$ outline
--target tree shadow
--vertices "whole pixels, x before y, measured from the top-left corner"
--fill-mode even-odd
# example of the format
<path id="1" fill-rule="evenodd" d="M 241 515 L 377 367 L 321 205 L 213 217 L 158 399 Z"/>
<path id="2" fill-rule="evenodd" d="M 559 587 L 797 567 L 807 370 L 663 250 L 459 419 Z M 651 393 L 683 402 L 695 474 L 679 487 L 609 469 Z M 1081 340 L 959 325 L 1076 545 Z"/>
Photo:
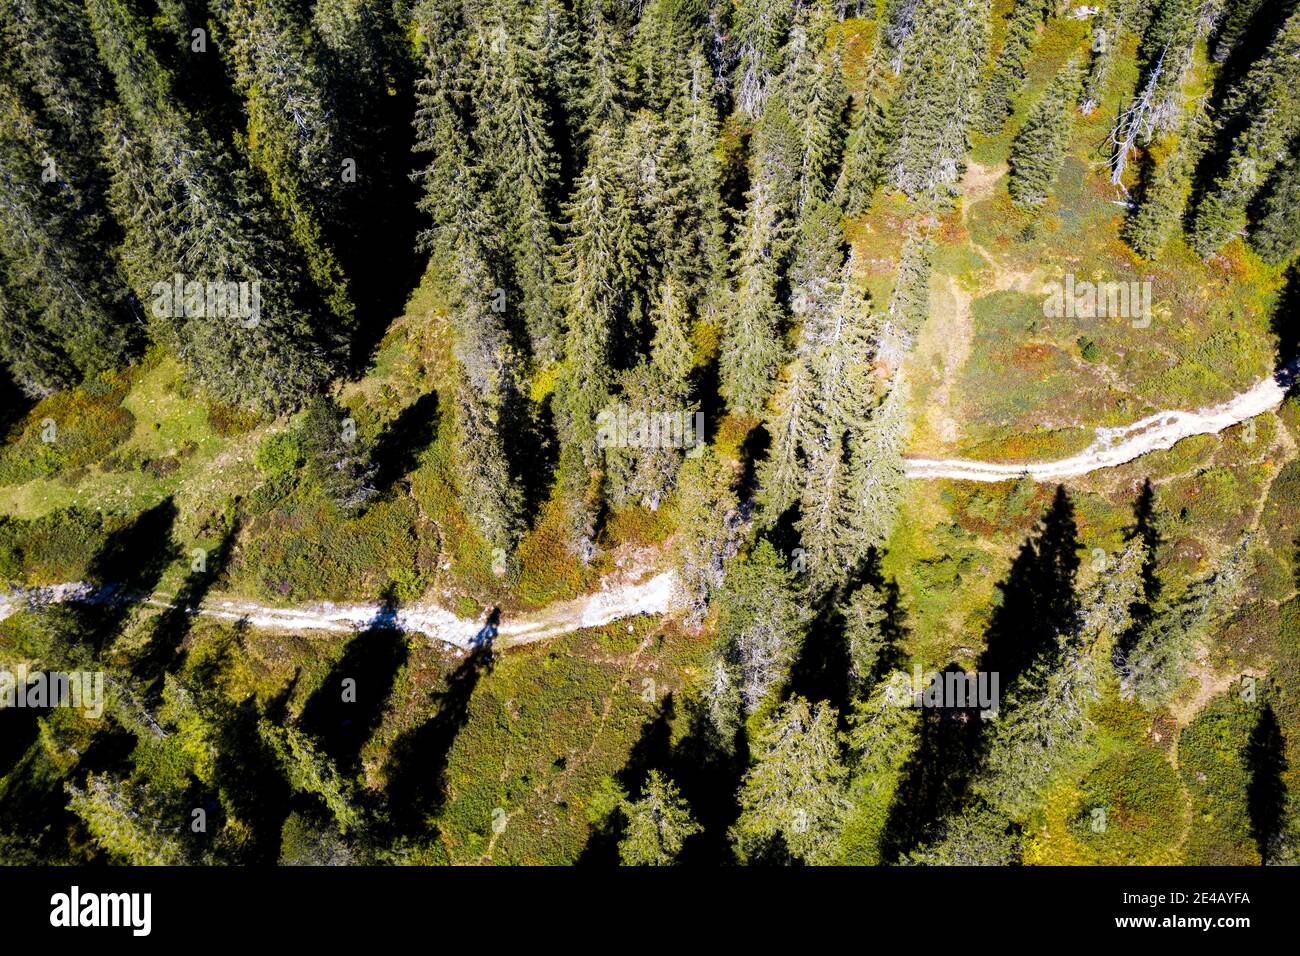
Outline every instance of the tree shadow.
<path id="1" fill-rule="evenodd" d="M 380 724 L 388 697 L 399 669 L 406 661 L 408 653 L 406 638 L 396 623 L 397 605 L 391 587 L 385 593 L 383 603 L 371 622 L 350 641 L 343 655 L 305 704 L 299 722 L 300 728 L 320 741 L 322 751 L 332 758 L 341 771 L 354 772 L 359 769 L 361 749 Z"/>
<path id="2" fill-rule="evenodd" d="M 1250 777 L 1247 787 L 1247 804 L 1250 820 L 1251 835 L 1257 846 L 1262 863 L 1268 863 L 1275 839 L 1281 830 L 1287 796 L 1284 779 L 1287 769 L 1284 738 L 1277 719 L 1270 703 L 1265 702 L 1258 721 L 1251 734 L 1246 754 Z"/>
<path id="3" fill-rule="evenodd" d="M 1289 391 L 1295 389 L 1300 371 L 1300 266 L 1293 264 L 1288 270 L 1286 284 L 1270 319 L 1270 328 L 1277 340 L 1277 359 L 1275 365 L 1275 376 L 1280 385 Z"/>
<path id="4" fill-rule="evenodd" d="M 938 707 L 922 709 L 917 747 L 906 765 L 886 818 L 881 838 L 881 860 L 892 862 L 934 837 L 947 817 L 960 811 L 970 793 L 970 785 L 982 760 L 984 725 L 977 708 Z M 964 673 L 956 663 L 951 663 L 941 673 Z"/>
<path id="5" fill-rule="evenodd" d="M 850 649 L 846 608 L 861 587 L 873 588 L 883 596 L 885 618 L 880 624 L 882 644 L 871 674 L 863 675 L 865 688 L 873 687 L 880 679 L 902 666 L 904 657 L 902 647 L 907 630 L 897 582 L 885 580 L 881 566 L 881 553 L 873 546 L 838 586 L 815 603 L 813 623 L 809 628 L 791 672 L 790 693 L 800 695 L 811 701 L 828 701 L 845 721 L 857 688 L 853 687 L 850 678 Z"/>
<path id="6" fill-rule="evenodd" d="M 35 400 L 26 395 L 17 385 L 7 365 L 0 363 L 0 435 L 7 434 L 11 426 L 22 420 L 35 404 Z"/>
<path id="7" fill-rule="evenodd" d="M 1005 579 L 997 585 L 1002 597 L 986 632 L 986 647 L 977 664 L 977 671 L 998 674 L 1000 687 L 1008 689 L 1034 660 L 1051 659 L 1058 651 L 1057 635 L 1075 622 L 1079 612 L 1074 583 L 1079 563 L 1079 543 L 1072 504 L 1064 488 L 1059 485 L 1053 500 L 1032 535 L 1023 544 Z M 926 707 L 922 712 L 918 745 L 905 767 L 882 834 L 882 859 L 895 860 L 941 833 L 943 820 L 961 810 L 970 791 L 970 785 L 983 762 L 986 747 L 985 724 L 978 707 Z M 954 661 L 942 673 L 963 672 Z"/>
<path id="8" fill-rule="evenodd" d="M 1072 502 L 1063 486 L 1058 486 L 1055 496 L 1033 535 L 1024 542 L 1005 580 L 997 585 L 1001 598 L 986 633 L 986 646 L 978 665 L 978 670 L 999 673 L 1001 686 L 1010 687 L 1021 673 L 1040 656 L 1051 656 L 1057 650 L 1057 635 L 1072 625 L 1079 611 L 1074 585 L 1080 561 L 1078 554 L 1080 546 Z"/>
<path id="9" fill-rule="evenodd" d="M 167 567 L 176 557 L 177 549 L 171 535 L 178 511 L 170 497 L 142 513 L 130 524 L 110 534 L 90 565 L 88 577 L 95 589 L 83 600 L 71 602 L 70 610 L 76 622 L 76 633 L 80 635 L 96 657 L 101 655 L 121 629 L 134 607 L 149 599 Z"/>
<path id="10" fill-rule="evenodd" d="M 386 768 L 388 783 L 386 794 L 392 824 L 399 833 L 414 833 L 426 828 L 429 818 L 441 809 L 447 797 L 447 771 L 450 754 L 456 739 L 468 720 L 471 700 L 479 683 L 490 671 L 494 663 L 492 640 L 500 613 L 494 610 L 468 656 L 448 675 L 441 690 L 432 695 L 436 705 L 435 714 L 422 724 L 401 734 L 391 748 Z"/>
<path id="11" fill-rule="evenodd" d="M 202 569 L 192 569 L 170 604 L 156 618 L 148 646 L 133 670 L 135 676 L 149 683 L 158 680 L 164 672 L 179 664 L 181 647 L 203 602 L 229 562 L 238 530 L 237 522 L 224 532 L 216 548 L 204 555 Z"/>
<path id="12" fill-rule="evenodd" d="M 39 731 L 39 718 L 49 710 L 44 707 L 15 707 L 0 708 L 0 779 L 3 779 L 37 739 Z"/>
<path id="13" fill-rule="evenodd" d="M 701 830 L 685 842 L 678 860 L 683 864 L 711 866 L 735 863 L 728 831 L 740 815 L 738 791 L 749 762 L 748 738 L 743 722 L 739 723 L 731 740 L 721 740 L 703 701 L 691 697 L 682 708 L 687 730 L 672 751 L 667 773 L 680 790 Z"/>
<path id="14" fill-rule="evenodd" d="M 375 486 L 381 492 L 386 491 L 405 475 L 417 467 L 420 455 L 433 441 L 436 435 L 439 415 L 439 401 L 437 392 L 430 392 L 421 396 L 403 409 L 384 431 L 373 447 L 371 457 L 376 467 Z"/>
<path id="15" fill-rule="evenodd" d="M 1139 597 L 1129 606 L 1130 626 L 1117 638 L 1114 650 L 1114 659 L 1117 664 L 1125 661 L 1154 616 L 1154 609 L 1160 595 L 1162 584 L 1157 574 L 1158 550 L 1163 545 L 1163 538 L 1156 524 L 1155 491 L 1148 477 L 1133 506 L 1134 522 L 1125 532 L 1125 541 L 1142 541 L 1146 553 L 1141 570 L 1141 589 Z"/>
<path id="16" fill-rule="evenodd" d="M 672 693 L 668 693 L 661 701 L 653 716 L 642 728 L 642 734 L 632 748 L 624 765 L 614 779 L 620 788 L 633 802 L 641 798 L 651 769 L 668 770 L 672 760 L 671 730 L 675 707 Z M 626 822 L 622 809 L 617 809 L 605 819 L 593 827 L 582 852 L 576 861 L 577 865 L 613 866 L 619 864 L 618 845 L 624 834 Z"/>

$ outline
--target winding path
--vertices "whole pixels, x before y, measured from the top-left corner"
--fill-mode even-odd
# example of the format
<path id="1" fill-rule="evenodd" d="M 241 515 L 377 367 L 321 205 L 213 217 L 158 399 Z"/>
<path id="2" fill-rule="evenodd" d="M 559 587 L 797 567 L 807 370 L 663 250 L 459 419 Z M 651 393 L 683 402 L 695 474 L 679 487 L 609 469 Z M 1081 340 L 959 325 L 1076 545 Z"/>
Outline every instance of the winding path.
<path id="1" fill-rule="evenodd" d="M 325 603 L 286 608 L 215 598 L 205 602 L 192 613 L 273 630 L 314 630 L 350 633 L 381 625 L 424 635 L 467 651 L 488 641 L 498 648 L 536 642 L 586 628 L 599 627 L 627 617 L 663 614 L 672 607 L 674 573 L 668 570 L 638 582 L 611 585 L 584 596 L 502 619 L 494 612 L 479 620 L 468 620 L 430 602 L 395 608 L 374 603 L 348 604 Z M 1057 481 L 1124 464 L 1154 450 L 1169 448 L 1185 437 L 1215 433 L 1277 407 L 1298 378 L 1300 358 L 1278 372 L 1224 403 L 1196 412 L 1170 411 L 1159 413 L 1122 428 L 1098 429 L 1096 441 L 1082 453 L 1056 461 L 1035 463 L 998 463 L 956 459 L 905 459 L 905 475 L 917 479 L 953 479 L 992 482 L 1028 477 L 1037 481 Z M 48 603 L 72 602 L 91 605 L 141 601 L 114 588 L 73 583 L 0 593 L 0 620 L 30 607 Z M 146 595 L 142 603 L 162 609 L 173 606 L 169 595 Z"/>
<path id="2" fill-rule="evenodd" d="M 253 603 L 216 599 L 205 602 L 193 613 L 230 621 L 242 621 L 258 628 L 289 631 L 310 630 L 351 633 L 379 625 L 422 634 L 467 651 L 488 641 L 499 648 L 539 641 L 582 629 L 602 626 L 625 617 L 664 613 L 670 606 L 674 584 L 672 572 L 664 572 L 639 583 L 615 585 L 572 600 L 556 602 L 538 611 L 524 612 L 498 621 L 495 612 L 478 621 L 461 618 L 447 610 L 429 603 L 392 608 L 377 604 L 317 604 L 294 608 L 276 608 Z M 45 603 L 73 602 L 93 605 L 120 602 L 126 597 L 114 588 L 96 588 L 81 582 L 0 594 L 0 620 L 25 609 Z M 164 609 L 173 605 L 165 595 L 151 595 L 143 603 Z"/>
<path id="3" fill-rule="evenodd" d="M 915 479 L 948 479 L 995 482 L 1025 477 L 1044 482 L 1076 477 L 1095 471 L 1124 464 L 1155 450 L 1168 449 L 1184 438 L 1204 434 L 1213 434 L 1261 414 L 1278 405 L 1296 382 L 1300 364 L 1298 359 L 1251 388 L 1218 405 L 1195 412 L 1175 411 L 1161 412 L 1121 428 L 1097 428 L 1095 441 L 1081 453 L 1056 461 L 1029 463 L 984 462 L 975 460 L 906 458 L 904 462 L 906 476 Z"/>

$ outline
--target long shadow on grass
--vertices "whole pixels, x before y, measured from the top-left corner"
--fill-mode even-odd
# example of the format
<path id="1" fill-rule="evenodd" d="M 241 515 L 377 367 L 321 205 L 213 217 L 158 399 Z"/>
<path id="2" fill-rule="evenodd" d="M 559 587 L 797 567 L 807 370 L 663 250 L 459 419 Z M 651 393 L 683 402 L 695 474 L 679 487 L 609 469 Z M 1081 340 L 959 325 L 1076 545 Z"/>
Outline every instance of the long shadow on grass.
<path id="1" fill-rule="evenodd" d="M 999 673 L 1001 686 L 1009 688 L 1030 663 L 1055 651 L 1057 635 L 1071 625 L 1078 613 L 1075 578 L 1080 562 L 1078 552 L 1080 547 L 1073 505 L 1063 486 L 1058 486 L 1054 499 L 1039 523 L 1036 533 L 1024 542 L 1005 580 L 997 586 L 1003 598 L 992 618 L 986 636 L 986 648 L 979 661 L 979 670 Z"/>
<path id="2" fill-rule="evenodd" d="M 495 611 L 469 655 L 448 675 L 442 688 L 433 695 L 436 709 L 431 719 L 399 736 L 392 746 L 386 770 L 388 779 L 387 797 L 392 825 L 401 833 L 419 832 L 427 826 L 428 819 L 441 809 L 447 799 L 447 768 L 452 747 L 468 719 L 471 700 L 479 683 L 490 671 L 494 662 L 491 644 L 497 618 Z"/>
<path id="3" fill-rule="evenodd" d="M 230 560 L 239 525 L 235 524 L 224 532 L 216 548 L 205 555 L 199 569 L 194 567 L 169 605 L 155 620 L 149 644 L 133 670 L 136 676 L 148 682 L 153 682 L 161 678 L 164 672 L 179 664 L 180 648 L 204 600 Z"/>
<path id="4" fill-rule="evenodd" d="M 383 604 L 369 626 L 350 641 L 342 657 L 305 704 L 299 724 L 302 730 L 318 739 L 323 750 L 345 774 L 359 770 L 361 749 L 380 724 L 386 702 L 399 669 L 405 663 L 408 653 L 406 637 L 396 624 L 397 603 L 390 589 L 385 595 Z"/>
<path id="5" fill-rule="evenodd" d="M 1079 544 L 1071 501 L 1063 488 L 1058 487 L 1054 500 L 1014 560 L 1006 579 L 998 585 L 1003 598 L 986 631 L 986 648 L 977 665 L 979 671 L 999 674 L 1000 687 L 1007 690 L 1034 660 L 1050 661 L 1057 652 L 1057 634 L 1072 625 L 1079 611 L 1073 584 L 1079 563 Z M 905 768 L 882 835 L 882 860 L 893 861 L 936 835 L 945 818 L 959 812 L 984 759 L 985 727 L 978 708 L 939 707 L 922 710 L 919 745 Z M 962 671 L 954 661 L 943 672 Z"/>
<path id="6" fill-rule="evenodd" d="M 1271 329 L 1277 340 L 1276 372 L 1279 383 L 1291 390 L 1296 387 L 1300 363 L 1300 266 L 1293 265 L 1288 269 L 1286 285 L 1270 320 Z"/>
<path id="7" fill-rule="evenodd" d="M 89 568 L 90 582 L 98 587 L 90 601 L 72 603 L 71 610 L 76 622 L 77 633 L 95 656 L 101 655 L 125 623 L 132 609 L 150 597 L 166 569 L 177 553 L 171 534 L 177 512 L 171 497 L 143 512 L 129 525 L 110 534 Z"/>
<path id="8" fill-rule="evenodd" d="M 643 727 L 641 736 L 633 747 L 623 768 L 615 777 L 617 785 L 633 802 L 641 798 L 650 770 L 670 771 L 672 760 L 671 727 L 675 709 L 673 696 L 670 692 L 662 700 L 654 715 Z M 624 835 L 627 821 L 621 809 L 616 809 L 603 820 L 594 825 L 582 852 L 576 862 L 580 865 L 618 865 L 618 844 Z"/>
<path id="9" fill-rule="evenodd" d="M 431 444 L 436 434 L 440 401 L 436 392 L 429 392 L 408 405 L 384 431 L 372 450 L 372 458 L 377 468 L 375 482 L 379 491 L 385 491 L 416 467 L 421 452 Z"/>
<path id="10" fill-rule="evenodd" d="M 1281 829 L 1286 801 L 1286 788 L 1284 780 L 1287 769 L 1284 738 L 1271 705 L 1266 702 L 1248 743 L 1247 756 L 1250 778 L 1247 788 L 1247 803 L 1251 826 L 1251 833 L 1263 862 L 1268 863 L 1277 836 Z"/>
<path id="11" fill-rule="evenodd" d="M 649 770 L 657 769 L 676 785 L 702 829 L 684 843 L 678 863 L 711 866 L 735 863 L 727 831 L 739 816 L 738 789 L 749 760 L 748 743 L 743 723 L 739 724 L 731 740 L 722 739 L 703 702 L 696 698 L 687 698 L 680 707 L 669 695 L 647 725 L 616 780 L 633 801 L 640 797 Z M 617 863 L 617 845 L 626 822 L 619 811 L 601 825 L 594 828 L 578 863 L 606 866 Z M 670 744 L 670 727 L 677 718 L 686 721 L 686 732 L 674 746 Z"/>

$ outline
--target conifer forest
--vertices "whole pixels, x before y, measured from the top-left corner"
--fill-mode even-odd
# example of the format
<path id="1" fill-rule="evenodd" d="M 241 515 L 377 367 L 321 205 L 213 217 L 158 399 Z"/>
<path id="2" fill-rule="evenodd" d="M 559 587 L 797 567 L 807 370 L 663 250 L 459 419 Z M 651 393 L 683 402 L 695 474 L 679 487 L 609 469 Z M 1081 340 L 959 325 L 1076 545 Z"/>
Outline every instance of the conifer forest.
<path id="1" fill-rule="evenodd" d="M 1295 0 L 529 0 L 0 0 L 0 863 L 19 867 L 520 865 L 645 866 L 1268 866 L 1300 864 L 1300 3 Z"/>

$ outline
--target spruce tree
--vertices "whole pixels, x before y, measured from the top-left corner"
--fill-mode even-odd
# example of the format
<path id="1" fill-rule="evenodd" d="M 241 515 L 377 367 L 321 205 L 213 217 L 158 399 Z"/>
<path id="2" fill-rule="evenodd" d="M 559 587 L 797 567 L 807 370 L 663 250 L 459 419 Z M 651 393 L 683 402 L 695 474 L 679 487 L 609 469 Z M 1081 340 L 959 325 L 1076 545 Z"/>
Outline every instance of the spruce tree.
<path id="1" fill-rule="evenodd" d="M 624 866 L 661 866 L 675 863 L 685 841 L 702 829 L 691 815 L 689 807 L 672 781 L 664 777 L 657 770 L 650 770 L 642 797 L 624 808 L 627 821 L 626 833 L 619 845 L 619 857 Z"/>
<path id="2" fill-rule="evenodd" d="M 1009 162 L 1010 170 L 1008 187 L 1014 202 L 1021 207 L 1034 207 L 1042 204 L 1050 193 L 1063 164 L 1073 128 L 1073 118 L 1082 84 L 1082 72 L 1075 61 L 1070 61 L 1052 82 L 1030 112 L 1013 142 Z"/>
<path id="3" fill-rule="evenodd" d="M 1204 257 L 1221 247 L 1243 224 L 1247 210 L 1300 130 L 1300 11 L 1291 12 L 1267 51 L 1229 93 L 1220 116 L 1220 129 L 1234 133 L 1226 158 L 1215 170 L 1215 179 L 1196 207 L 1190 236 L 1193 247 Z"/>
<path id="4" fill-rule="evenodd" d="M 303 441 L 309 472 L 324 495 L 345 512 L 353 513 L 361 511 L 376 492 L 373 483 L 375 468 L 363 439 L 358 435 L 355 423 L 331 396 L 318 394 L 308 402 L 303 419 Z"/>
<path id="5" fill-rule="evenodd" d="M 1087 117 L 1097 109 L 1105 95 L 1105 91 L 1114 59 L 1114 52 L 1119 40 L 1119 17 L 1108 8 L 1099 14 L 1092 33 L 1091 56 L 1080 99 L 1080 113 Z"/>
<path id="6" fill-rule="evenodd" d="M 934 4 L 917 7 L 917 25 L 904 42 L 900 88 L 895 97 L 897 138 L 890 162 L 892 184 L 908 196 L 946 202 L 956 191 L 968 144 L 969 129 L 979 107 L 979 83 L 988 43 L 989 11 L 987 0 L 938 0 Z"/>
<path id="7" fill-rule="evenodd" d="M 558 169 L 546 104 L 535 95 L 541 63 L 537 53 L 521 40 L 506 18 L 495 14 L 484 18 L 475 47 L 479 66 L 471 99 L 476 111 L 475 127 L 478 151 L 484 159 L 493 201 L 499 211 L 494 218 L 505 228 L 514 277 L 522 294 L 522 312 L 534 356 L 546 364 L 557 360 L 562 345 L 559 319 L 554 300 L 554 203 Z"/>
<path id="8" fill-rule="evenodd" d="M 1191 187 L 1191 178 L 1204 149 L 1209 123 L 1204 103 L 1188 118 L 1186 126 L 1178 138 L 1166 152 L 1163 161 L 1156 166 L 1125 226 L 1125 237 L 1136 252 L 1149 259 L 1156 256 L 1170 237 L 1179 228 Z"/>
<path id="9" fill-rule="evenodd" d="M 1206 638 L 1215 624 L 1229 611 L 1240 593 L 1249 567 L 1251 538 L 1248 533 L 1235 545 L 1217 569 L 1193 582 L 1178 600 L 1166 603 L 1146 626 L 1120 664 L 1121 694 L 1147 708 L 1156 708 L 1167 705 L 1181 689 L 1200 642 Z"/>
<path id="10" fill-rule="evenodd" d="M 312 324 L 306 274 L 287 246 L 276 222 L 231 157 L 174 103 L 169 76 L 148 50 L 143 26 L 122 0 L 88 0 L 87 7 L 100 53 L 114 79 L 120 103 L 105 119 L 107 161 L 112 174 L 110 206 L 126 233 L 122 256 L 132 288 L 148 308 L 156 335 L 174 351 L 198 383 L 230 403 L 273 409 L 292 407 L 321 385 L 332 369 L 339 341 L 337 331 Z M 178 275 L 190 283 L 246 283 L 248 314 L 210 316 L 194 302 L 165 302 L 158 292 Z"/>
<path id="11" fill-rule="evenodd" d="M 682 443 L 692 446 L 691 455 L 703 453 L 696 434 L 696 406 L 689 402 L 690 376 L 694 363 L 694 352 L 689 338 L 690 317 L 682 286 L 670 278 L 665 282 L 652 315 L 655 333 L 650 356 L 623 375 L 620 401 L 629 411 L 629 415 L 646 415 L 645 439 L 639 447 L 605 448 L 609 497 L 617 506 L 635 502 L 655 511 L 672 487 L 687 450 L 674 444 L 676 429 L 680 428 Z"/>
<path id="12" fill-rule="evenodd" d="M 920 745 L 920 709 L 913 707 L 911 682 L 904 673 L 895 673 L 877 684 L 868 695 L 855 701 L 847 739 L 850 773 L 850 808 L 846 816 L 840 840 L 842 861 L 849 865 L 877 865 L 881 863 L 881 850 L 891 808 L 906 765 Z"/>
<path id="13" fill-rule="evenodd" d="M 873 65 L 862 100 L 854 113 L 852 127 L 844 146 L 844 159 L 837 179 L 832 198 L 842 209 L 846 216 L 855 218 L 864 215 L 876 190 L 885 180 L 889 145 L 894 133 L 888 105 L 879 92 L 881 81 Z"/>
<path id="14" fill-rule="evenodd" d="M 1005 38 L 984 89 L 982 104 L 981 127 L 987 132 L 994 133 L 1000 130 L 1013 108 L 1013 100 L 1024 80 L 1027 65 L 1033 51 L 1046 10 L 1044 0 L 1016 0 L 1008 18 Z"/>
<path id="15" fill-rule="evenodd" d="M 602 455 L 598 443 L 598 415 L 607 409 L 614 382 L 612 370 L 638 307 L 636 278 L 641 264 L 644 245 L 622 173 L 619 138 L 611 128 L 602 128 L 592 136 L 588 161 L 567 210 L 566 239 L 561 251 L 560 270 L 567 323 L 564 366 L 557 382 L 556 416 L 561 445 L 559 476 L 561 493 L 569 510 L 568 539 L 574 552 L 588 560 L 593 554 Z"/>
<path id="16" fill-rule="evenodd" d="M 138 348 L 139 305 L 126 289 L 115 259 L 103 254 L 115 241 L 106 206 L 106 175 L 101 162 L 98 131 L 109 94 L 109 80 L 96 54 L 84 8 L 70 0 L 55 0 L 38 8 L 31 0 L 16 0 L 0 9 L 0 111 L 6 118 L 0 138 L 0 281 L 8 286 L 8 314 L 12 321 L 22 314 L 24 330 L 0 342 L 0 356 L 29 395 L 43 394 L 120 363 Z"/>
<path id="17" fill-rule="evenodd" d="M 739 0 L 732 15 L 734 71 L 734 99 L 739 110 L 749 118 L 756 119 L 761 116 L 765 108 L 769 90 L 782 69 L 786 37 L 791 26 L 795 5 L 788 0 Z"/>
<path id="18" fill-rule="evenodd" d="M 679 533 L 674 555 L 675 577 L 674 603 L 679 607 L 688 626 L 699 626 L 708 612 L 711 602 L 724 581 L 727 562 L 738 551 L 745 532 L 743 511 L 735 487 L 738 475 L 728 462 L 719 459 L 712 449 L 706 447 L 702 454 L 685 462 L 679 474 Z"/>
<path id="19" fill-rule="evenodd" d="M 850 806 L 847 791 L 848 770 L 842 761 L 836 711 L 823 701 L 814 707 L 797 695 L 776 709 L 758 728 L 751 746 L 753 764 L 743 780 L 739 794 L 741 812 L 731 832 L 740 862 L 751 862 L 773 852 L 773 842 L 779 840 L 790 855 L 808 864 L 834 863 L 838 850 L 838 836 Z"/>
<path id="20" fill-rule="evenodd" d="M 1282 263 L 1295 256 L 1300 249 L 1300 162 L 1296 158 L 1296 147 L 1293 143 L 1288 159 L 1277 172 L 1262 203 L 1258 222 L 1250 235 L 1251 244 L 1267 262 Z"/>
<path id="21" fill-rule="evenodd" d="M 768 541 L 762 539 L 748 556 L 727 561 L 727 574 L 717 601 L 718 608 L 717 631 L 722 641 L 722 657 L 737 683 L 747 713 L 753 713 L 785 682 L 799 649 L 806 617 L 794 573 Z"/>
<path id="22" fill-rule="evenodd" d="M 232 0 L 221 20 L 236 87 L 243 96 L 248 121 L 244 143 L 252 166 L 261 174 L 276 207 L 284 218 L 326 303 L 343 330 L 349 327 L 355 311 L 345 276 L 324 221 L 337 202 L 342 175 L 337 118 L 329 105 L 324 72 L 318 60 L 306 21 L 288 0 Z"/>
<path id="23" fill-rule="evenodd" d="M 1022 819 L 1043 795 L 1055 772 L 1080 751 L 1091 729 L 1086 708 L 1100 695 L 1101 665 L 1111 647 L 1129 625 L 1131 608 L 1141 596 L 1144 550 L 1140 541 L 1131 542 L 1080 599 L 1080 613 L 1070 628 L 1058 635 L 1056 652 L 1035 662 L 1010 686 L 989 733 L 988 750 L 977 781 L 977 788 L 989 802 L 1014 818 Z"/>
<path id="24" fill-rule="evenodd" d="M 778 299 L 779 285 L 795 233 L 798 195 L 799 137 L 782 97 L 777 96 L 768 104 L 755 135 L 752 182 L 746 198 L 745 218 L 733 252 L 737 264 L 734 295 L 723 336 L 720 359 L 721 391 L 733 411 L 759 416 L 775 388 L 775 374 L 783 353 L 781 338 L 786 317 Z"/>

